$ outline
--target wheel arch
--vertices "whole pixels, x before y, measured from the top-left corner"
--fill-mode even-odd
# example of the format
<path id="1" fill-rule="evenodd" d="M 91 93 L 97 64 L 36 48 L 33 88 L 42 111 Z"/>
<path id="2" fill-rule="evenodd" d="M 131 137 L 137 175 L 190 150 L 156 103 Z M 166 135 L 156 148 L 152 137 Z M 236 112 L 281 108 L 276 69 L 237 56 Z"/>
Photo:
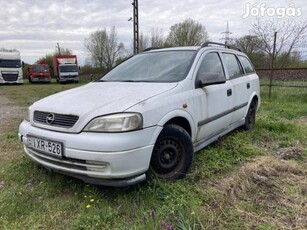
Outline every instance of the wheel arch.
<path id="1" fill-rule="evenodd" d="M 252 102 L 255 102 L 256 104 L 257 110 L 259 109 L 260 105 L 260 98 L 255 92 L 250 98 L 249 102 L 248 103 L 247 110 L 246 108 L 245 117 L 247 113 L 250 106 Z"/>
<path id="2" fill-rule="evenodd" d="M 177 111 L 173 111 L 165 115 L 158 123 L 158 125 L 164 127 L 165 125 L 174 124 L 179 126 L 186 130 L 190 136 L 193 143 L 196 133 L 196 127 L 194 123 L 194 121 L 192 117 L 187 111 L 181 110 L 175 110 Z"/>

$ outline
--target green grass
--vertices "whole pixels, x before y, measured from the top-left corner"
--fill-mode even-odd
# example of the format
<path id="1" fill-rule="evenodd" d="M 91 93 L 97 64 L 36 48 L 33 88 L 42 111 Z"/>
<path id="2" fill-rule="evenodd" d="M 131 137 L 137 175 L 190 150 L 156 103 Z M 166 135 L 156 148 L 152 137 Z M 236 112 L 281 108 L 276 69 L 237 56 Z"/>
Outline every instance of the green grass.
<path id="1" fill-rule="evenodd" d="M 85 83 L 81 83 L 75 84 L 76 83 L 64 84 L 57 84 L 56 82 L 52 81 L 52 83 L 48 84 L 42 84 L 36 83 L 30 84 L 26 82 L 22 85 L 0 85 L 0 95 L 5 95 L 9 97 L 13 102 L 20 106 L 28 106 L 32 104 L 34 102 L 42 98 L 61 91 L 73 88 L 79 86 L 83 85 Z"/>
<path id="2" fill-rule="evenodd" d="M 267 96 L 267 90 L 264 86 L 261 108 L 257 116 L 257 127 L 250 132 L 238 130 L 220 139 L 195 155 L 192 169 L 185 179 L 171 183 L 150 178 L 142 184 L 126 188 L 111 188 L 88 185 L 78 180 L 49 172 L 29 159 L 24 153 L 22 147 L 17 138 L 18 125 L 22 119 L 22 113 L 10 120 L 0 132 L 0 214 L 0 229 L 170 229 L 172 225 L 177 229 L 286 229 L 293 228 L 302 229 L 307 228 L 306 218 L 307 212 L 303 205 L 307 200 L 307 166 L 307 110 L 306 106 L 307 90 L 296 94 L 294 89 L 276 92 L 270 101 Z M 10 103 L 24 107 L 28 106 L 38 99 L 57 92 L 82 85 L 82 84 L 32 84 L 8 85 L 0 86 L 0 95 L 10 98 Z M 289 160 L 278 159 L 277 153 L 291 147 L 299 151 L 300 156 Z"/>

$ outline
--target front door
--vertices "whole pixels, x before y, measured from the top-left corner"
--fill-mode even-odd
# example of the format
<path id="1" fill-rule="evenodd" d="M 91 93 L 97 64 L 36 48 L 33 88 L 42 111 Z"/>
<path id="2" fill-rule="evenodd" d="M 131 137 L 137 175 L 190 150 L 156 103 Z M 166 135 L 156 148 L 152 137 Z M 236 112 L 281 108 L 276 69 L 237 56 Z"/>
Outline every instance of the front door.
<path id="1" fill-rule="evenodd" d="M 226 82 L 222 83 L 218 83 L 218 79 L 216 84 L 208 85 L 198 89 L 198 100 L 200 104 L 199 108 L 200 110 L 199 118 L 198 123 L 198 129 L 197 138 L 196 142 L 202 142 L 205 140 L 217 135 L 230 125 L 232 119 L 233 99 L 233 87 L 230 81 L 226 81 L 225 72 L 221 60 L 219 52 L 209 52 L 202 55 L 197 73 L 196 80 L 197 81 L 201 80 L 202 82 L 206 82 L 206 78 L 214 78 L 214 76 L 223 76 Z"/>

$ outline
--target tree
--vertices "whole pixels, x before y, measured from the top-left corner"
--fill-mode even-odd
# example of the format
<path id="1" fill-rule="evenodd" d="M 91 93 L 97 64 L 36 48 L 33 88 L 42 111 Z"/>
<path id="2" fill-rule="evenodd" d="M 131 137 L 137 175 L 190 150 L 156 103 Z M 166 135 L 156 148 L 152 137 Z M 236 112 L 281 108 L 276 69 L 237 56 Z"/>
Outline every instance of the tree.
<path id="1" fill-rule="evenodd" d="M 149 40 L 148 36 L 147 36 L 142 33 L 141 33 L 139 37 L 139 51 L 141 52 L 150 46 L 149 44 Z"/>
<path id="2" fill-rule="evenodd" d="M 139 48 L 140 52 L 141 52 L 147 48 L 152 47 L 157 47 L 161 48 L 166 47 L 165 43 L 166 43 L 165 39 L 162 34 L 161 30 L 157 29 L 152 29 L 150 35 L 145 35 L 142 33 L 140 34 L 139 39 Z M 133 51 L 133 46 L 132 49 Z"/>
<path id="3" fill-rule="evenodd" d="M 151 32 L 151 36 L 150 40 L 151 44 L 151 47 L 165 47 L 166 40 L 162 34 L 162 30 L 156 29 L 152 29 Z"/>
<path id="4" fill-rule="evenodd" d="M 101 30 L 99 30 L 91 34 L 89 38 L 85 40 L 85 46 L 86 48 L 90 53 L 95 65 L 100 67 L 104 67 L 108 70 L 110 70 L 115 64 L 117 58 L 119 58 L 124 49 L 124 47 L 123 43 L 119 43 L 118 41 L 115 27 L 112 27 L 110 31 L 109 32 L 105 29 Z"/>
<path id="5" fill-rule="evenodd" d="M 263 44 L 261 39 L 254 35 L 246 35 L 238 38 L 234 38 L 230 39 L 230 44 L 238 48 L 243 52 L 248 55 L 250 54 L 262 52 Z"/>
<path id="6" fill-rule="evenodd" d="M 257 38 L 261 40 L 262 45 L 261 50 L 268 54 L 270 58 L 273 58 L 273 52 L 274 32 L 277 32 L 276 51 L 274 59 L 283 53 L 283 58 L 279 60 L 282 60 L 278 63 L 278 67 L 284 67 L 289 59 L 292 51 L 299 48 L 305 46 L 305 38 L 307 27 L 307 21 L 301 21 L 289 19 L 284 21 L 278 20 L 267 20 L 262 21 L 258 17 L 257 22 L 252 25 L 252 32 Z"/>
<path id="7" fill-rule="evenodd" d="M 263 44 L 261 40 L 257 36 L 251 35 L 247 35 L 237 38 L 233 38 L 229 40 L 229 44 L 239 49 L 249 57 L 256 68 L 265 68 L 269 67 L 267 59 L 267 55 L 263 50 Z"/>
<path id="8" fill-rule="evenodd" d="M 169 46 L 191 46 L 200 45 L 209 39 L 208 35 L 204 26 L 199 23 L 198 23 L 191 19 L 186 19 L 186 20 L 180 23 L 174 24 L 176 25 L 171 26 L 169 36 L 168 34 L 167 42 Z"/>

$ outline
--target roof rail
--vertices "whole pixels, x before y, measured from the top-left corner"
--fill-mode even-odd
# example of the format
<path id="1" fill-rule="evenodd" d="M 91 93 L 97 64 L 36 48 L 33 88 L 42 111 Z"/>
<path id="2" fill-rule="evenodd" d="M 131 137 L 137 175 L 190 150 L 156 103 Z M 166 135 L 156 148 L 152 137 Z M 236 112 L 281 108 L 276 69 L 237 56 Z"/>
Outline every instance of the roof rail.
<path id="1" fill-rule="evenodd" d="M 160 49 L 162 48 L 159 47 L 149 47 L 145 49 L 141 52 L 146 52 L 151 50 Z"/>
<path id="2" fill-rule="evenodd" d="M 202 44 L 201 47 L 208 47 L 210 45 L 217 45 L 225 47 L 225 48 L 237 50 L 241 52 L 241 50 L 239 48 L 231 46 L 226 44 L 214 42 L 206 42 Z"/>

